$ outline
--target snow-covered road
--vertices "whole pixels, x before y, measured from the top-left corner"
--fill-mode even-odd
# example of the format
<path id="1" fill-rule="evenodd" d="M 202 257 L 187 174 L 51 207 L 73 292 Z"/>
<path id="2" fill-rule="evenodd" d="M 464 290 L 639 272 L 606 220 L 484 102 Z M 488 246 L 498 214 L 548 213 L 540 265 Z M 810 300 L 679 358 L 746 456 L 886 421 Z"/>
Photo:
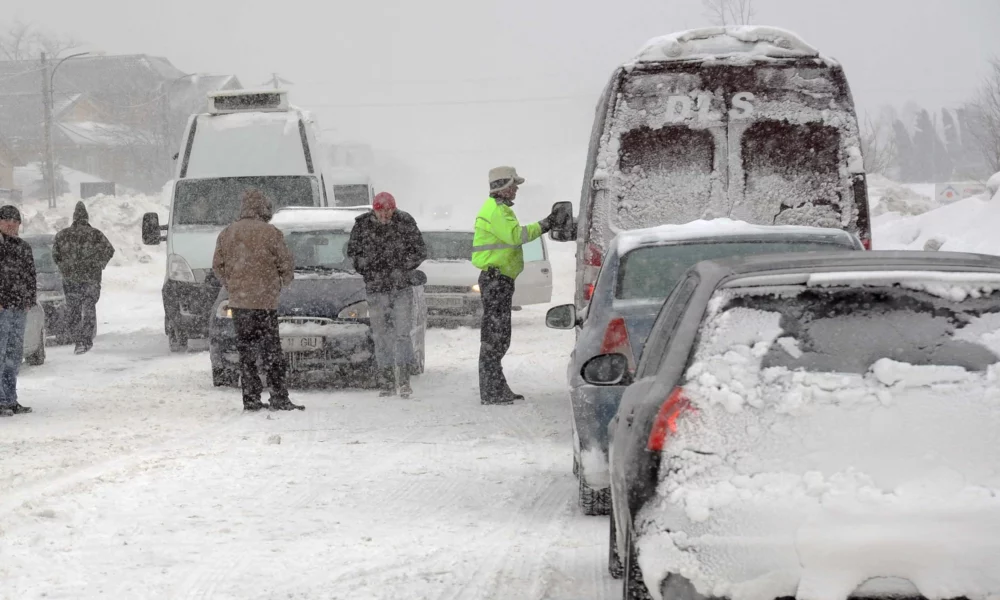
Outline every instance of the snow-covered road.
<path id="1" fill-rule="evenodd" d="M 606 574 L 608 520 L 580 515 L 572 473 L 565 366 L 573 335 L 543 328 L 543 306 L 515 313 L 514 343 L 505 366 L 516 390 L 529 396 L 526 404 L 485 408 L 478 403 L 476 378 L 477 330 L 430 330 L 426 373 L 414 381 L 415 399 L 378 399 L 374 391 L 297 391 L 292 398 L 308 406 L 305 412 L 243 415 L 238 391 L 211 387 L 206 352 L 170 355 L 163 337 L 158 280 L 144 267 L 112 273 L 101 307 L 101 331 L 93 353 L 76 357 L 68 347 L 51 349 L 47 364 L 22 371 L 22 401 L 36 412 L 0 422 L 0 598 L 314 598 L 567 599 L 616 597 L 621 586 Z M 567 298 L 568 282 L 559 283 L 556 298 Z"/>

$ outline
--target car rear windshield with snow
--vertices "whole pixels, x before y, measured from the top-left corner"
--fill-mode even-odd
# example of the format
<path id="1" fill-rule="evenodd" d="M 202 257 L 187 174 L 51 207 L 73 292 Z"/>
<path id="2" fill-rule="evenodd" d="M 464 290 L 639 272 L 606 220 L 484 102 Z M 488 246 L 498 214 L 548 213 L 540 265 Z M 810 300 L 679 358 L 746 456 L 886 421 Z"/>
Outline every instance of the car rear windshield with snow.
<path id="1" fill-rule="evenodd" d="M 853 202 L 853 175 L 862 173 L 856 119 L 847 86 L 839 67 L 818 58 L 782 64 L 757 63 L 641 65 L 623 73 L 618 95 L 598 152 L 595 176 L 603 192 L 596 192 L 592 234 L 600 244 L 618 231 L 727 216 L 759 224 L 797 224 L 835 227 L 857 232 L 857 211 Z"/>
<path id="2" fill-rule="evenodd" d="M 814 240 L 756 241 L 723 241 L 684 243 L 642 247 L 629 252 L 621 257 L 614 297 L 621 300 L 666 298 L 687 270 L 700 261 L 742 256 L 796 252 L 854 250 L 846 239 L 842 244 Z"/>
<path id="3" fill-rule="evenodd" d="M 238 177 L 213 179 L 181 180 L 176 184 L 172 208 L 172 217 L 174 225 L 195 225 L 226 226 L 236 221 L 240 215 L 243 192 L 252 189 L 260 190 L 270 200 L 273 211 L 290 206 L 315 206 L 319 204 L 319 188 L 315 177 L 262 177 Z"/>
<path id="4" fill-rule="evenodd" d="M 1000 519 L 1000 446 L 995 441 L 1000 412 L 1000 295 L 995 284 L 957 286 L 900 281 L 884 284 L 817 287 L 793 286 L 723 289 L 711 299 L 693 356 L 674 398 L 683 398 L 667 426 L 655 501 L 638 514 L 637 549 L 645 561 L 644 576 L 659 581 L 669 572 L 682 572 L 702 593 L 728 597 L 769 598 L 803 595 L 843 600 L 877 577 L 894 578 L 884 596 L 958 597 L 1000 592 L 1000 581 L 994 577 L 1000 551 L 996 541 Z"/>

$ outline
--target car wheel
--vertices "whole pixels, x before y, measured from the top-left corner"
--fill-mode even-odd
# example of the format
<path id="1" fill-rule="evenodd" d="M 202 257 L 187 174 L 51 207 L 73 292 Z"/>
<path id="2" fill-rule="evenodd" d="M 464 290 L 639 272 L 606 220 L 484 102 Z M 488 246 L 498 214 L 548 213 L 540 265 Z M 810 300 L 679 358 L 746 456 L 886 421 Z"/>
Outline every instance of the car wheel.
<path id="1" fill-rule="evenodd" d="M 31 366 L 39 366 L 44 364 L 46 358 L 45 345 L 45 332 L 43 328 L 40 334 L 40 338 L 38 342 L 38 350 L 34 353 L 25 357 L 25 362 Z"/>
<path id="2" fill-rule="evenodd" d="M 609 540 L 608 563 L 608 570 L 611 576 L 615 579 L 622 579 L 624 571 L 622 562 L 617 549 L 617 537 L 616 524 L 613 510 L 610 511 Z"/>
<path id="3" fill-rule="evenodd" d="M 239 387 L 240 374 L 237 371 L 221 368 L 212 367 L 212 373 L 213 385 L 216 387 Z"/>
<path id="4" fill-rule="evenodd" d="M 176 326 L 171 327 L 168 334 L 168 339 L 170 351 L 175 353 L 186 352 L 188 348 L 188 339 L 187 337 L 180 327 L 175 325 Z"/>
<path id="5" fill-rule="evenodd" d="M 623 567 L 623 600 L 653 600 L 645 584 L 641 570 L 637 562 L 637 556 L 632 538 L 631 530 L 627 530 L 625 536 L 626 555 Z"/>
<path id="6" fill-rule="evenodd" d="M 610 488 L 595 490 L 586 485 L 583 477 L 579 477 L 579 503 L 584 514 L 588 516 L 594 516 L 605 515 L 609 513 Z"/>

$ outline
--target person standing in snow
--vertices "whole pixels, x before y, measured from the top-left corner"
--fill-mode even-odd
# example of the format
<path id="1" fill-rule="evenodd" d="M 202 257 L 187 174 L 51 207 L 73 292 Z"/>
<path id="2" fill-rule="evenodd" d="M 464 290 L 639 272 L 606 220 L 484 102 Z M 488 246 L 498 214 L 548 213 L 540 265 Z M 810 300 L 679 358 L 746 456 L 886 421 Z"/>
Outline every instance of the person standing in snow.
<path id="1" fill-rule="evenodd" d="M 277 311 L 281 289 L 291 283 L 294 277 L 294 261 L 282 232 L 269 223 L 272 216 L 272 204 L 260 190 L 252 189 L 243 192 L 240 218 L 219 234 L 213 260 L 213 270 L 228 292 L 241 368 L 241 382 L 244 410 L 257 411 L 266 407 L 261 401 L 262 386 L 256 360 L 261 359 L 271 390 L 268 408 L 272 410 L 305 409 L 290 401 L 286 381 L 287 364 L 281 346 Z"/>
<path id="2" fill-rule="evenodd" d="M 511 390 L 503 373 L 502 360 L 510 346 L 512 330 L 511 317 L 515 280 L 524 268 L 522 245 L 534 240 L 550 230 L 556 217 L 551 214 L 542 220 L 522 227 L 512 209 L 519 187 L 525 180 L 517 175 L 513 167 L 503 166 L 492 169 L 489 173 L 490 196 L 479 211 L 475 222 L 471 263 L 482 271 L 479 277 L 479 286 L 483 304 L 479 366 L 480 395 L 482 404 L 509 404 L 525 398 Z"/>
<path id="3" fill-rule="evenodd" d="M 356 217 L 346 252 L 352 260 L 355 270 L 364 278 L 377 363 L 380 369 L 379 376 L 380 397 L 388 397 L 398 392 L 404 398 L 411 396 L 410 371 L 417 361 L 412 351 L 411 334 L 414 324 L 415 297 L 413 288 L 426 283 L 426 277 L 417 269 L 427 256 L 424 240 L 414 218 L 406 212 L 397 209 L 395 199 L 390 193 L 381 192 L 373 199 L 373 210 Z"/>
<path id="4" fill-rule="evenodd" d="M 0 207 L 0 417 L 8 417 L 18 414 L 31 413 L 31 408 L 18 404 L 17 389 L 17 379 L 22 359 L 27 313 L 36 304 L 37 296 L 36 275 L 32 249 L 28 243 L 19 238 L 21 215 L 17 208 L 11 205 Z"/>
<path id="5" fill-rule="evenodd" d="M 75 354 L 82 354 L 91 349 L 96 332 L 96 305 L 101 295 L 102 273 L 114 255 L 114 247 L 103 233 L 90 225 L 88 212 L 82 200 L 76 204 L 71 226 L 60 231 L 55 236 L 52 253 L 53 258 L 61 273 L 66 301 L 64 316 L 65 330 L 75 344 Z"/>

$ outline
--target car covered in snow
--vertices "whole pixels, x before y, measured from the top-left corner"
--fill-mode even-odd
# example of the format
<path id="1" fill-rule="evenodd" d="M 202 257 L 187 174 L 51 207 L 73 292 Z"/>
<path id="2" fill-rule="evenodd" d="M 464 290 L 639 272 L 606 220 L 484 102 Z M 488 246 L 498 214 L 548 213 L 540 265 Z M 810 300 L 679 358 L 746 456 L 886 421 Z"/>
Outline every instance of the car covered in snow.
<path id="1" fill-rule="evenodd" d="M 582 364 L 598 354 L 619 353 L 627 357 L 630 371 L 634 371 L 636 358 L 640 356 L 651 327 L 664 301 L 689 268 L 700 261 L 728 257 L 793 252 L 852 251 L 865 249 L 856 235 L 837 229 L 790 226 L 761 226 L 725 219 L 717 219 L 622 232 L 611 241 L 587 308 L 578 313 L 572 303 L 551 308 L 546 317 L 547 326 L 558 329 L 576 329 L 578 333 L 575 347 L 570 357 L 568 377 L 572 410 L 574 473 L 579 479 L 579 503 L 586 515 L 606 514 L 610 503 L 609 479 L 607 461 L 608 444 L 607 427 L 618 408 L 624 386 L 595 386 L 587 384 L 581 377 Z"/>
<path id="2" fill-rule="evenodd" d="M 346 247 L 357 216 L 367 211 L 368 207 L 346 208 L 327 207 L 323 208 L 285 208 L 276 212 L 270 223 L 282 231 L 294 258 L 295 270 L 293 283 L 281 290 L 278 312 L 281 343 L 288 362 L 290 384 L 345 383 L 367 386 L 374 384 L 377 372 L 364 283 L 346 254 Z M 217 386 L 235 386 L 239 384 L 240 373 L 235 331 L 227 292 L 223 286 L 214 307 L 210 324 L 210 352 L 213 382 Z M 410 335 L 418 365 L 413 370 L 413 374 L 423 373 L 425 352 L 426 308 L 422 286 L 418 286 L 414 295 L 414 326 Z"/>
<path id="3" fill-rule="evenodd" d="M 420 268 L 427 276 L 425 291 L 429 318 L 436 323 L 456 323 L 469 318 L 477 323 L 482 315 L 482 302 L 478 282 L 480 270 L 473 266 L 471 260 L 474 232 L 460 229 L 430 229 L 421 231 L 427 250 L 427 258 Z M 552 289 L 552 269 L 545 240 L 541 237 L 523 245 L 524 270 L 517 278 L 513 303 L 515 309 L 528 305 L 543 304 L 551 301 Z"/>
<path id="4" fill-rule="evenodd" d="M 552 237 L 558 241 L 576 241 L 577 276 L 574 302 L 579 309 L 586 305 L 586 290 L 594 283 L 612 237 L 625 230 L 725 217 L 765 225 L 794 225 L 841 228 L 857 235 L 870 247 L 871 233 L 866 183 L 855 105 L 842 66 L 790 32 L 770 26 L 708 27 L 651 39 L 633 58 L 613 72 L 596 109 L 575 225 L 553 228 Z"/>
<path id="5" fill-rule="evenodd" d="M 623 598 L 725 598 L 984 597 L 1000 594 L 996 565 L 1000 563 L 1000 451 L 994 441 L 1000 406 L 1000 258 L 972 253 L 878 251 L 788 254 L 699 262 L 683 276 L 657 317 L 634 375 L 624 353 L 601 354 L 583 365 L 583 378 L 592 385 L 628 385 L 610 429 L 612 507 L 609 566 L 613 575 L 625 577 Z"/>

